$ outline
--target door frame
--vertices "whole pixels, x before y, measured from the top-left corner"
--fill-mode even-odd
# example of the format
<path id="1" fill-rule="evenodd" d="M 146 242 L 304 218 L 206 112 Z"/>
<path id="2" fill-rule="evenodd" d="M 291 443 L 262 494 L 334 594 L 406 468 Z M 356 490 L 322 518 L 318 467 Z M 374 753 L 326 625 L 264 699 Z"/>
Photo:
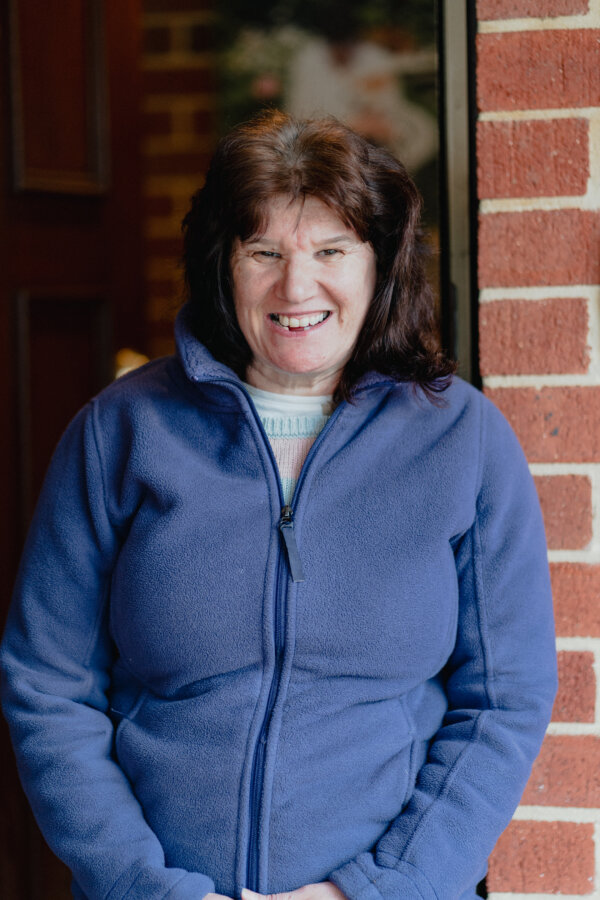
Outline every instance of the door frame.
<path id="1" fill-rule="evenodd" d="M 441 245 L 442 339 L 445 347 L 458 361 L 458 375 L 480 388 L 481 384 L 478 353 L 477 215 L 476 152 L 475 37 L 476 33 L 476 15 L 475 0 L 438 0 L 440 159 Z"/>

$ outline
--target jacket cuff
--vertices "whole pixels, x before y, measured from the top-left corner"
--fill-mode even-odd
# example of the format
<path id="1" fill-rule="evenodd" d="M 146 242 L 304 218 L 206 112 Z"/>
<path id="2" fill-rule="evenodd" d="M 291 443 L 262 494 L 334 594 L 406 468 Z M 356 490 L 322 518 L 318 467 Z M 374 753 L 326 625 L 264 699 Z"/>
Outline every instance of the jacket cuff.
<path id="1" fill-rule="evenodd" d="M 438 900 L 437 895 L 427 879 L 409 863 L 400 862 L 393 868 L 376 864 L 372 853 L 362 853 L 330 874 L 328 879 L 337 886 L 349 900 L 396 900 L 401 897 L 405 900 Z"/>
<path id="2" fill-rule="evenodd" d="M 200 900 L 205 894 L 216 891 L 214 883 L 208 876 L 197 873 L 189 873 L 182 869 L 145 867 L 138 868 L 130 868 L 120 876 L 107 895 L 106 900 Z"/>

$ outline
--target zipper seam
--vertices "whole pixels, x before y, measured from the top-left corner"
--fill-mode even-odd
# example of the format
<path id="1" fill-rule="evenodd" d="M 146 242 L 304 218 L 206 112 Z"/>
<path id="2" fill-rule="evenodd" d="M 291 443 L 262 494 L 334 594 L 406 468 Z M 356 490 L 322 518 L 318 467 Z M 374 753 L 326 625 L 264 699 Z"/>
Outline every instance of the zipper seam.
<path id="1" fill-rule="evenodd" d="M 260 865 L 259 844 L 259 826 L 264 786 L 264 765 L 270 724 L 279 691 L 285 650 L 285 614 L 289 593 L 288 578 L 283 586 L 281 533 L 278 527 L 278 555 L 275 597 L 275 614 L 274 629 L 275 659 L 264 715 L 253 752 L 249 794 L 249 812 L 250 830 L 246 869 L 247 887 L 259 892 L 259 869 Z M 218 378 L 205 379 L 204 383 L 217 383 L 229 385 L 244 396 L 251 417 L 261 437 L 277 481 L 280 506 L 278 524 L 285 506 L 281 478 L 274 453 L 267 435 L 250 396 L 241 382 L 237 382 L 232 379 Z M 306 479 L 306 474 L 319 448 L 341 414 L 344 404 L 339 404 L 329 418 L 326 424 L 311 447 L 303 464 L 290 505 L 293 513 L 301 489 Z M 361 389 L 365 391 L 388 382 L 379 382 Z M 281 648 L 278 652 L 278 624 L 281 629 Z M 283 602 L 279 603 L 283 587 Z M 198 379 L 193 379 L 198 383 L 203 383 Z"/>
<path id="2" fill-rule="evenodd" d="M 285 626 L 283 630 L 283 640 L 280 654 L 277 645 L 277 621 L 285 618 L 279 610 L 280 603 L 282 558 L 281 540 L 278 533 L 277 544 L 277 566 L 274 603 L 275 614 L 274 631 L 275 659 L 263 718 L 253 750 L 249 794 L 249 824 L 250 830 L 246 868 L 247 887 L 254 891 L 259 891 L 259 824 L 264 781 L 264 762 L 270 721 L 278 693 L 281 675 L 281 662 L 285 648 Z M 259 416 L 248 393 L 242 384 L 226 378 L 209 379 L 209 383 L 228 384 L 245 398 L 250 416 L 256 427 L 271 463 L 272 470 L 276 477 L 279 497 L 279 516 L 284 505 L 283 488 L 275 456 Z M 284 609 L 287 598 L 287 590 L 282 605 Z"/>
<path id="3" fill-rule="evenodd" d="M 278 601 L 282 585 L 283 575 L 282 554 L 280 548 L 277 568 L 274 629 L 275 635 L 275 663 L 267 700 L 265 711 L 254 750 L 250 786 L 250 835 L 247 865 L 247 878 L 251 890 L 259 891 L 259 824 L 264 784 L 264 765 L 269 731 L 273 712 L 279 691 L 285 647 L 285 631 L 284 614 L 287 598 L 287 589 L 281 608 Z M 279 646 L 278 632 L 281 632 L 281 641 Z"/>
<path id="4" fill-rule="evenodd" d="M 249 796 L 249 814 L 250 832 L 248 844 L 248 856 L 246 868 L 247 885 L 251 890 L 260 891 L 259 879 L 260 862 L 259 845 L 259 832 L 260 816 L 264 786 L 264 768 L 270 723 L 279 692 L 285 649 L 285 616 L 289 591 L 287 577 L 284 584 L 282 535 L 278 527 L 278 557 L 274 604 L 274 629 L 275 661 L 265 711 L 253 752 Z M 250 396 L 243 385 L 228 379 L 219 379 L 220 383 L 228 384 L 243 395 L 252 419 L 257 427 L 277 480 L 280 504 L 278 526 L 285 505 L 280 474 L 272 447 Z M 327 431 L 333 417 L 337 418 L 336 409 L 315 442 Z M 314 443 L 302 467 L 302 473 L 309 463 L 314 447 Z M 297 496 L 301 477 L 296 487 L 291 505 L 292 509 Z"/>

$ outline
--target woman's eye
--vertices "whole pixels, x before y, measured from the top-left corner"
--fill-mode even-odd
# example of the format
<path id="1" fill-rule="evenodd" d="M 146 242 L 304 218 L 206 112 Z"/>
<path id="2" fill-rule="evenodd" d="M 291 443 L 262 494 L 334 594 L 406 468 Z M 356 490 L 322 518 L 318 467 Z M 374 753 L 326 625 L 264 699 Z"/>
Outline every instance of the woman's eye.
<path id="1" fill-rule="evenodd" d="M 327 257 L 330 257 L 338 254 L 342 252 L 337 249 L 333 248 L 329 248 L 321 251 L 320 250 L 320 255 Z"/>
<path id="2" fill-rule="evenodd" d="M 254 255 L 259 258 L 268 259 L 279 258 L 280 254 L 274 251 L 269 251 L 263 250 L 265 251 L 257 251 Z"/>

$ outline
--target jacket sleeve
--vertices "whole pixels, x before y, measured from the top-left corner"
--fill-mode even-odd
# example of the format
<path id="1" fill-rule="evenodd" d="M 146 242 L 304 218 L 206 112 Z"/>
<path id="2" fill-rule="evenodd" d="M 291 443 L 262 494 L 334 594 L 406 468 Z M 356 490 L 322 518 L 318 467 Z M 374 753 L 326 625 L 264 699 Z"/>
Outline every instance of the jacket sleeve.
<path id="1" fill-rule="evenodd" d="M 498 410 L 482 397 L 481 457 L 475 520 L 468 531 L 456 539 L 455 555 L 460 595 L 456 644 L 445 671 L 448 710 L 439 730 L 433 739 L 410 801 L 371 851 L 362 853 L 329 876 L 350 900 L 450 900 L 473 895 L 475 884 L 484 876 L 489 854 L 517 806 L 549 720 L 556 689 L 556 658 L 550 587 L 543 525 L 533 481 L 517 439 Z"/>
<path id="2" fill-rule="evenodd" d="M 112 756 L 113 726 L 108 714 L 107 692 L 112 654 L 107 621 L 107 600 L 112 568 L 119 549 L 119 530 L 110 519 L 104 494 L 103 473 L 95 436 L 95 407 L 89 404 L 71 423 L 52 460 L 25 548 L 2 646 L 3 708 L 10 727 L 21 779 L 40 827 L 51 848 L 71 868 L 77 885 L 89 900 L 144 900 L 200 898 L 215 887 L 205 875 L 166 867 L 162 847 L 146 821 L 126 777 Z"/>

